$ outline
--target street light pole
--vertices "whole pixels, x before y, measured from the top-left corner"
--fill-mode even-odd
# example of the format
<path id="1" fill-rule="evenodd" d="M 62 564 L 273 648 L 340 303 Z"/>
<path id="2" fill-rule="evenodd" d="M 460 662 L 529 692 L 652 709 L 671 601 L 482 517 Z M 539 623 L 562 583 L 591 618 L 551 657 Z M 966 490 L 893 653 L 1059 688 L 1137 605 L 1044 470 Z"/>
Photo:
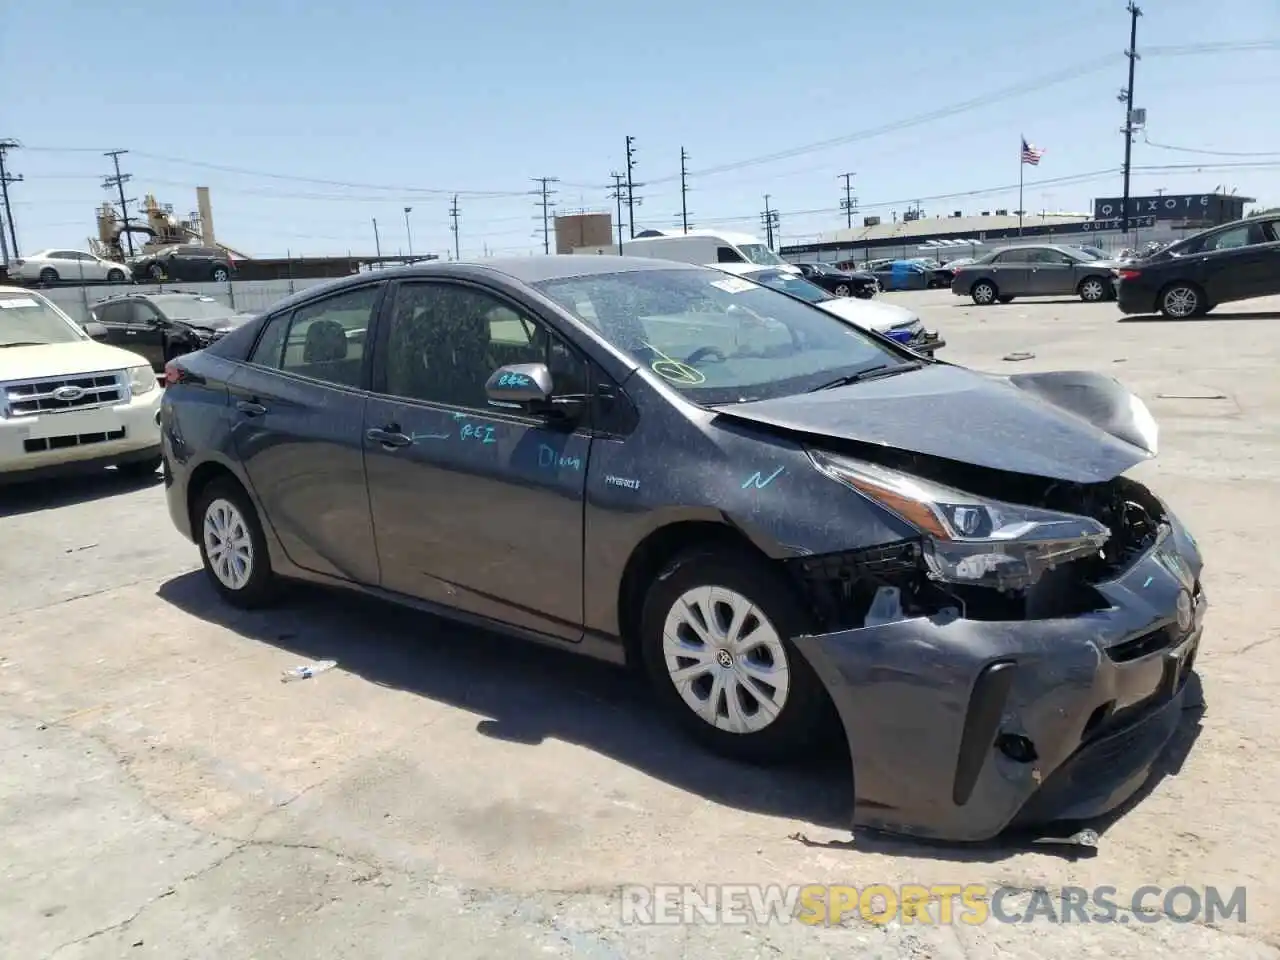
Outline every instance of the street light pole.
<path id="1" fill-rule="evenodd" d="M 376 256 L 380 259 L 382 258 L 377 218 L 371 218 L 375 239 Z"/>
<path id="2" fill-rule="evenodd" d="M 411 229 L 409 216 L 412 210 L 411 206 L 405 206 L 404 210 L 408 250 L 409 258 L 413 259 L 413 250 Z"/>

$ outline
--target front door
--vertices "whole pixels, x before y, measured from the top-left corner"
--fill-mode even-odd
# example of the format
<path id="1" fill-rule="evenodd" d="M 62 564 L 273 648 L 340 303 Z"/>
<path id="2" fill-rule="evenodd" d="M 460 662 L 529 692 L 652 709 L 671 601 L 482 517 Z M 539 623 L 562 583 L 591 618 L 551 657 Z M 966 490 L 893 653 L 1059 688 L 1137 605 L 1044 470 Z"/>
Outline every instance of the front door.
<path id="1" fill-rule="evenodd" d="M 237 420 L 232 435 L 238 457 L 265 512 L 264 521 L 272 527 L 289 559 L 301 568 L 365 585 L 377 585 L 378 571 L 364 470 L 363 425 L 367 376 L 362 344 L 352 333 L 367 328 L 378 307 L 385 283 L 373 283 L 314 300 L 271 319 L 262 333 L 249 362 L 230 381 L 231 399 Z"/>
<path id="2" fill-rule="evenodd" d="M 490 405 L 483 384 L 498 366 L 520 362 L 546 362 L 553 372 L 557 395 L 587 393 L 588 365 L 580 355 L 520 305 L 487 288 L 445 280 L 399 283 L 379 334 L 378 367 L 364 419 L 369 494 L 384 589 L 566 639 L 579 640 L 582 631 L 584 490 L 591 443 L 586 423 L 559 423 Z"/>
<path id="3" fill-rule="evenodd" d="M 142 355 L 156 368 L 162 368 L 167 359 L 165 355 L 166 336 L 165 329 L 166 321 L 152 305 L 145 301 L 130 301 L 128 329 L 129 346 Z"/>

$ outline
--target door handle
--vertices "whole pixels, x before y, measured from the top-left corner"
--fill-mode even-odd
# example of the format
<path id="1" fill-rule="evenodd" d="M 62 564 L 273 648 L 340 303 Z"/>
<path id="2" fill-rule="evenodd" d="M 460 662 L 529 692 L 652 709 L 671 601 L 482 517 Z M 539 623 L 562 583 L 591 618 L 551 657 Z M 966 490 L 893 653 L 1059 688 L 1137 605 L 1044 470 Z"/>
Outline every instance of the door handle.
<path id="1" fill-rule="evenodd" d="M 366 436 L 370 441 L 378 443 L 385 449 L 391 450 L 406 447 L 413 443 L 412 438 L 399 431 L 395 426 L 391 425 L 385 428 L 374 428 L 366 431 Z"/>
<path id="2" fill-rule="evenodd" d="M 247 416 L 252 417 L 260 416 L 267 413 L 267 408 L 262 404 L 252 401 L 239 401 L 236 405 L 237 411 Z"/>

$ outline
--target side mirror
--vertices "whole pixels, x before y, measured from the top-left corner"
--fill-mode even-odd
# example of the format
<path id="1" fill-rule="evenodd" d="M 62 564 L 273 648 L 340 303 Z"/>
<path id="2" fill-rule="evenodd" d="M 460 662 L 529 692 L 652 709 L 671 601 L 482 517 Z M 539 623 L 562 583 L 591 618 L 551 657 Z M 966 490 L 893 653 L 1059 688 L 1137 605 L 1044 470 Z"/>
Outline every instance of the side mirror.
<path id="1" fill-rule="evenodd" d="M 495 370 L 486 383 L 485 388 L 489 400 L 496 405 L 521 408 L 547 405 L 551 403 L 554 388 L 552 375 L 545 363 L 522 363 L 502 366 Z"/>
<path id="2" fill-rule="evenodd" d="M 107 327 L 100 323 L 95 321 L 89 321 L 83 325 L 84 331 L 88 334 L 90 338 L 99 341 L 103 341 L 107 340 L 109 333 Z"/>

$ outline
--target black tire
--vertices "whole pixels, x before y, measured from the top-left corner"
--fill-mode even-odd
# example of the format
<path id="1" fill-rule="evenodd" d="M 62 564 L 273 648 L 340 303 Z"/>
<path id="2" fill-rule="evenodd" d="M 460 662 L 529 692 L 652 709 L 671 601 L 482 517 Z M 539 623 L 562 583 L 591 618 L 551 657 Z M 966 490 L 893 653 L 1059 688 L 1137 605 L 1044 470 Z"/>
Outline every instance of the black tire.
<path id="1" fill-rule="evenodd" d="M 1105 301 L 1108 297 L 1108 289 L 1110 285 L 1105 278 L 1097 276 L 1090 276 L 1083 278 L 1077 288 L 1077 292 L 1083 302 L 1096 303 Z"/>
<path id="2" fill-rule="evenodd" d="M 236 482 L 224 478 L 215 480 L 201 490 L 192 508 L 192 527 L 206 574 L 214 588 L 226 603 L 245 609 L 254 609 L 269 605 L 279 594 L 279 581 L 272 569 L 265 536 L 253 505 L 246 493 Z M 242 586 L 233 587 L 224 582 L 215 571 L 209 555 L 204 528 L 207 513 L 220 502 L 230 503 L 238 513 L 251 546 L 248 576 Z"/>
<path id="3" fill-rule="evenodd" d="M 229 272 L 226 267 L 219 265 L 214 267 L 211 273 L 211 278 L 213 282 L 226 282 L 229 277 Z"/>
<path id="4" fill-rule="evenodd" d="M 988 280 L 980 280 L 971 287 L 971 297 L 975 304 L 982 306 L 990 305 L 998 300 L 999 295 L 998 291 L 994 283 Z"/>
<path id="5" fill-rule="evenodd" d="M 835 296 L 842 297 L 847 297 L 851 295 L 851 288 L 846 284 L 842 283 L 837 285 L 836 285 L 832 292 Z"/>
<path id="6" fill-rule="evenodd" d="M 1011 295 L 1000 295 L 997 297 L 997 301 L 1002 304 L 1006 304 L 1011 302 L 1016 298 Z"/>
<path id="7" fill-rule="evenodd" d="M 39 281 L 46 285 L 58 282 L 60 278 L 58 273 L 54 268 L 46 267 L 41 270 L 39 274 Z"/>
<path id="8" fill-rule="evenodd" d="M 154 281 L 159 282 L 165 280 L 165 273 L 163 267 L 157 263 L 152 263 L 147 270 L 148 276 Z"/>
<path id="9" fill-rule="evenodd" d="M 161 467 L 162 459 L 159 455 L 145 460 L 130 461 L 117 464 L 116 469 L 117 473 L 124 477 L 140 479 L 154 475 Z"/>
<path id="10" fill-rule="evenodd" d="M 1211 307 L 1204 293 L 1197 285 L 1188 282 L 1178 281 L 1162 290 L 1157 301 L 1159 311 L 1168 319 L 1186 319 L 1201 316 L 1208 312 Z"/>
<path id="11" fill-rule="evenodd" d="M 769 764 L 798 759 L 825 742 L 819 728 L 833 719 L 828 695 L 812 668 L 790 639 L 808 629 L 811 623 L 790 584 L 762 561 L 723 549 L 694 548 L 679 555 L 651 582 L 642 608 L 640 643 L 643 664 L 663 712 L 696 740 L 717 754 L 752 763 Z M 663 647 L 665 622 L 671 609 L 686 592 L 701 586 L 718 586 L 737 592 L 759 610 L 774 628 L 784 651 L 789 681 L 786 698 L 776 718 L 758 731 L 742 734 L 719 729 L 697 715 L 680 694 L 670 676 Z"/>
<path id="12" fill-rule="evenodd" d="M 123 282 L 127 279 L 126 274 L 121 270 L 113 269 L 108 272 L 106 279 L 110 283 L 114 283 Z"/>

